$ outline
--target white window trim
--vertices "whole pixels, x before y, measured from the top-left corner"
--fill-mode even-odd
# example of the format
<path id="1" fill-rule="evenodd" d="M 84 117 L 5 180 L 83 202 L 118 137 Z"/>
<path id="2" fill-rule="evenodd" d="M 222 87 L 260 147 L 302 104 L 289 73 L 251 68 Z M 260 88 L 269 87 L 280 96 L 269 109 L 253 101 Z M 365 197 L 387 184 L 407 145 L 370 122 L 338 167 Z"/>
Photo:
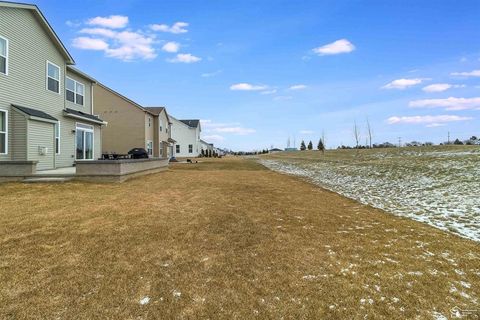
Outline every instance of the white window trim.
<path id="1" fill-rule="evenodd" d="M 0 155 L 8 155 L 8 132 L 9 134 L 8 129 L 9 129 L 8 124 L 8 110 L 0 110 L 0 112 L 4 112 L 5 114 L 5 132 L 2 131 L 2 133 L 5 133 L 5 153 L 1 153 L 0 151 Z"/>
<path id="2" fill-rule="evenodd" d="M 61 69 L 59 66 L 52 62 L 48 60 L 46 62 L 46 90 L 53 93 L 60 95 L 61 95 L 62 92 L 61 87 L 61 77 L 62 79 L 61 73 Z M 59 84 L 59 88 L 58 93 L 54 91 L 48 89 L 48 79 L 50 78 L 48 74 L 48 65 L 50 64 L 58 68 L 59 70 L 59 80 L 58 78 Z M 56 80 L 57 79 L 51 78 L 54 80 Z"/>
<path id="3" fill-rule="evenodd" d="M 193 144 L 189 144 L 188 147 L 188 153 L 193 153 Z"/>
<path id="4" fill-rule="evenodd" d="M 66 99 L 66 92 L 72 90 L 67 89 L 67 87 L 65 84 L 65 99 L 69 102 L 73 103 L 77 105 L 84 106 L 85 98 L 85 85 L 82 83 L 71 78 L 67 76 L 66 79 L 74 82 L 74 92 L 73 90 L 74 96 L 74 100 L 73 102 Z M 81 95 L 83 98 L 83 104 L 77 103 L 77 84 L 81 85 L 83 88 L 83 94 L 78 94 Z"/>
<path id="5" fill-rule="evenodd" d="M 58 155 L 60 155 L 61 151 L 61 126 L 60 121 L 57 122 L 58 128 L 58 153 L 56 149 L 55 153 L 56 152 L 55 154 Z M 56 143 L 57 137 L 55 133 L 55 143 Z M 56 148 L 56 144 L 55 145 Z"/>
<path id="6" fill-rule="evenodd" d="M 75 160 L 84 160 L 91 161 L 95 160 L 95 136 L 94 127 L 91 125 L 83 123 L 77 122 L 75 124 L 75 135 L 76 135 L 76 134 L 79 129 L 83 131 L 90 132 L 92 133 L 92 159 L 77 159 L 76 156 L 77 143 L 76 142 L 77 141 L 76 136 L 75 136 L 75 156 Z M 77 126 L 80 125 L 88 127 L 90 128 L 81 127 Z M 85 155 L 85 150 L 84 153 Z"/>
<path id="7" fill-rule="evenodd" d="M 7 76 L 8 76 L 9 66 L 9 40 L 6 38 L 2 36 L 0 36 L 0 38 L 6 41 L 6 57 L 5 55 L 6 61 L 6 68 L 5 73 L 0 73 L 1 74 Z"/>

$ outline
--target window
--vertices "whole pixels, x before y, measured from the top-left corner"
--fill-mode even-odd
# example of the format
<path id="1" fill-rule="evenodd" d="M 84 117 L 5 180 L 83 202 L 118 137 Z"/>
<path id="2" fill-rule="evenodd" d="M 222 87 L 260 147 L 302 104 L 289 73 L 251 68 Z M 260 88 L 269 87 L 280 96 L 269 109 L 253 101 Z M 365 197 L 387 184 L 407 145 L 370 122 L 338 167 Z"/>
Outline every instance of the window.
<path id="1" fill-rule="evenodd" d="M 153 142 L 151 141 L 147 141 L 147 152 L 149 156 L 152 156 L 153 154 Z"/>
<path id="2" fill-rule="evenodd" d="M 176 153 L 180 153 L 180 145 L 176 145 Z"/>
<path id="3" fill-rule="evenodd" d="M 60 122 L 59 122 L 55 124 L 55 151 L 57 155 L 60 154 Z"/>
<path id="4" fill-rule="evenodd" d="M 0 111 L 0 154 L 7 154 L 8 152 L 8 115 L 7 111 Z"/>
<path id="5" fill-rule="evenodd" d="M 159 120 L 159 131 L 162 132 L 163 130 L 163 121 L 161 120 Z"/>
<path id="6" fill-rule="evenodd" d="M 66 99 L 71 102 L 79 105 L 83 105 L 84 103 L 84 86 L 83 84 L 76 81 L 67 77 L 66 80 Z"/>
<path id="7" fill-rule="evenodd" d="M 0 73 L 2 73 L 6 75 L 8 74 L 8 41 L 7 39 L 0 36 Z"/>
<path id="8" fill-rule="evenodd" d="M 159 145 L 159 153 L 160 157 L 163 157 L 163 142 L 160 142 Z"/>
<path id="9" fill-rule="evenodd" d="M 149 116 L 148 121 L 148 127 L 151 127 L 151 119 Z"/>
<path id="10" fill-rule="evenodd" d="M 54 64 L 48 61 L 47 62 L 47 90 L 60 94 L 60 68 Z"/>
<path id="11" fill-rule="evenodd" d="M 189 153 L 193 153 L 193 145 L 191 144 L 189 144 L 188 149 L 189 149 Z"/>

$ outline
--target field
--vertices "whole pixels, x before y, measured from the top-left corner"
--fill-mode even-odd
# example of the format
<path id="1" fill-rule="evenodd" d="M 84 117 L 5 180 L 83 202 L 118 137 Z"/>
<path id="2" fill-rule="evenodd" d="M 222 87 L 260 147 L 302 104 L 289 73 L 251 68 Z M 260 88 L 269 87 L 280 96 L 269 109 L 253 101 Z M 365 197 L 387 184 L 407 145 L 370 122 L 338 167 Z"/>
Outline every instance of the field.
<path id="1" fill-rule="evenodd" d="M 281 153 L 268 156 L 268 160 L 262 160 L 263 164 L 274 170 L 303 177 L 323 187 L 365 204 L 371 205 L 397 215 L 411 218 L 480 242 L 480 158 L 480 146 L 441 147 L 359 150 L 342 150 L 328 151 L 324 156 L 321 152 L 310 151 L 291 153 Z"/>
<path id="2" fill-rule="evenodd" d="M 394 216 L 323 189 L 300 179 L 268 170 L 253 159 L 228 158 L 193 164 L 175 164 L 169 171 L 135 179 L 121 184 L 99 184 L 75 182 L 60 184 L 23 184 L 13 183 L 0 185 L 0 319 L 349 319 L 446 319 L 455 305 L 463 309 L 478 309 L 480 290 L 480 247 L 478 243 L 406 218 Z"/>

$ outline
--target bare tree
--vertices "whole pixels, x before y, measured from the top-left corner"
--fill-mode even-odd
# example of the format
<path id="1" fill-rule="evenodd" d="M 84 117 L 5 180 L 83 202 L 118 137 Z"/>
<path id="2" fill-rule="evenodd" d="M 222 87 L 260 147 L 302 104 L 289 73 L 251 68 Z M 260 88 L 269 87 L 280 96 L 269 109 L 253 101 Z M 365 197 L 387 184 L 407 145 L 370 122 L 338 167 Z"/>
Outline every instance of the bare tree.
<path id="1" fill-rule="evenodd" d="M 372 149 L 372 132 L 370 124 L 368 117 L 367 117 L 366 121 L 367 125 L 367 130 L 369 145 L 368 143 L 370 149 L 371 147 Z"/>
<path id="2" fill-rule="evenodd" d="M 325 134 L 323 129 L 322 132 L 322 138 L 323 148 L 322 152 L 323 154 L 325 153 L 326 145 Z"/>
<path id="3" fill-rule="evenodd" d="M 354 119 L 354 126 L 353 131 L 356 144 L 356 148 L 358 149 L 359 147 L 360 133 L 356 122 Z"/>

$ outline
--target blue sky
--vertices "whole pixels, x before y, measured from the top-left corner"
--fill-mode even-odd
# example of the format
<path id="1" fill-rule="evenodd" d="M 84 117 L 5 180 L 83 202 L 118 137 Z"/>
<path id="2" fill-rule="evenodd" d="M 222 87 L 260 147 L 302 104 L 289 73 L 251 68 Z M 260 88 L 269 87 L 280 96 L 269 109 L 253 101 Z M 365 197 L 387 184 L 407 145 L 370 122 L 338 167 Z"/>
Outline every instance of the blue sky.
<path id="1" fill-rule="evenodd" d="M 204 1 L 37 1 L 39 6 L 76 60 L 78 67 L 112 88 L 145 106 L 166 106 L 170 114 L 178 118 L 198 118 L 203 120 L 203 137 L 217 145 L 238 150 L 250 150 L 273 146 L 284 147 L 288 138 L 316 142 L 324 130 L 328 147 L 354 143 L 353 122 L 357 122 L 365 142 L 365 123 L 368 116 L 373 130 L 373 142 L 417 140 L 439 142 L 446 140 L 448 130 L 452 137 L 467 138 L 472 135 L 479 135 L 480 93 L 480 1 Z"/>

